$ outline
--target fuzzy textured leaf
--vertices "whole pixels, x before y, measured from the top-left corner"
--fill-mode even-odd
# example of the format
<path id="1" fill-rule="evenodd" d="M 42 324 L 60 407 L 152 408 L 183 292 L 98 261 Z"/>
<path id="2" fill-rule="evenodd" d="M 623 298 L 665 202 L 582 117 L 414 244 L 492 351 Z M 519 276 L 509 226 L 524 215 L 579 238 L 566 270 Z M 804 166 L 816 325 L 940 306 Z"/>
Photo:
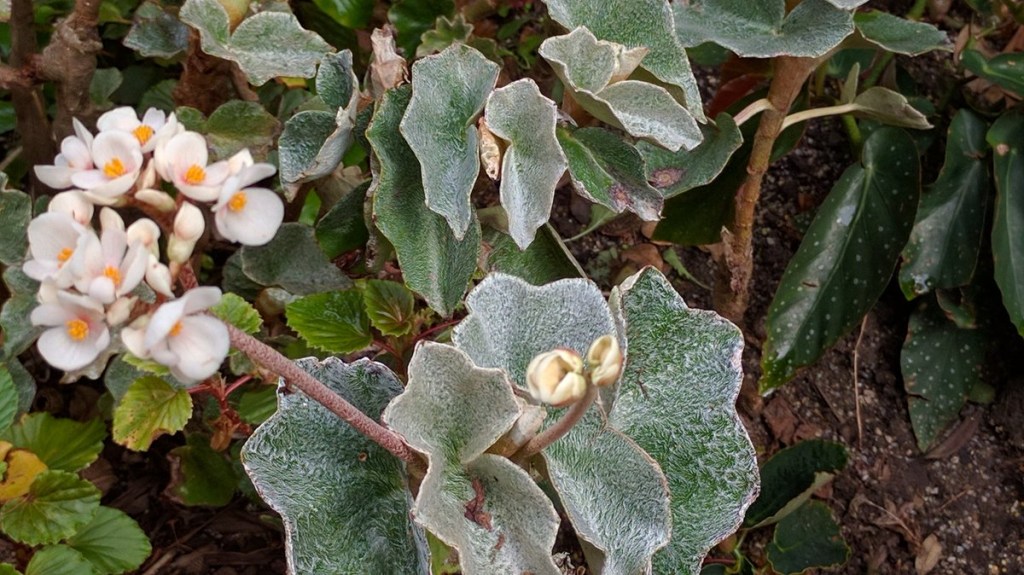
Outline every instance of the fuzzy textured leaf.
<path id="1" fill-rule="evenodd" d="M 474 218 L 463 240 L 458 239 L 444 218 L 426 207 L 418 161 L 397 128 L 411 97 L 408 85 L 385 93 L 366 132 L 366 136 L 377 159 L 373 193 L 373 210 L 380 230 L 394 246 L 406 285 L 425 299 L 430 307 L 443 316 L 448 317 L 460 302 L 476 269 L 480 238 L 479 224 Z"/>
<path id="2" fill-rule="evenodd" d="M 568 128 L 560 127 L 557 131 L 557 137 L 566 157 L 574 189 L 584 197 L 619 213 L 627 210 L 637 214 L 640 218 L 649 221 L 658 220 L 664 201 L 661 193 L 650 185 L 646 179 L 644 159 L 636 149 L 611 132 L 601 128 L 584 128 L 572 131 Z"/>
<path id="3" fill-rule="evenodd" d="M 145 376 L 133 382 L 124 395 L 120 403 L 114 408 L 112 433 L 114 441 L 130 449 L 137 451 L 146 451 L 155 438 L 167 433 L 175 433 L 183 429 L 192 414 L 192 400 L 187 390 L 176 388 L 157 376 Z"/>
<path id="4" fill-rule="evenodd" d="M 17 400 L 16 407 L 19 413 L 24 413 L 30 411 L 37 389 L 35 379 L 16 358 L 12 358 L 6 361 L 0 362 L 0 371 L 6 371 L 10 376 L 17 391 Z"/>
<path id="5" fill-rule="evenodd" d="M 19 401 L 18 390 L 11 374 L 5 366 L 0 365 L 0 431 L 5 430 L 13 423 L 19 407 Z"/>
<path id="6" fill-rule="evenodd" d="M 860 322 L 864 314 L 873 306 L 889 281 L 897 259 L 909 237 L 920 194 L 920 170 L 916 147 L 909 135 L 899 129 L 883 127 L 873 132 L 864 143 L 860 164 L 847 169 L 819 209 L 802 242 L 786 269 L 767 316 L 767 340 L 763 349 L 761 391 L 778 387 L 791 379 L 799 368 L 813 363 L 828 348 Z"/>
<path id="7" fill-rule="evenodd" d="M 258 103 L 240 100 L 231 100 L 218 107 L 205 122 L 203 129 L 214 157 L 224 160 L 242 149 L 250 148 L 257 157 L 262 157 L 272 145 L 274 137 L 279 127 L 279 121 Z"/>
<path id="8" fill-rule="evenodd" d="M 431 210 L 445 218 L 459 240 L 464 238 L 473 221 L 470 194 L 479 172 L 478 134 L 475 127 L 475 118 L 483 109 L 486 99 L 497 81 L 499 67 L 473 48 L 462 44 L 456 44 L 435 55 L 418 60 L 412 67 L 412 96 L 399 126 L 401 133 L 421 165 L 421 178 L 426 204 Z"/>
<path id="9" fill-rule="evenodd" d="M 927 23 L 911 21 L 879 10 L 854 13 L 854 19 L 858 32 L 869 42 L 887 51 L 910 56 L 915 56 L 936 50 L 952 51 L 952 46 L 945 32 Z"/>
<path id="10" fill-rule="evenodd" d="M 752 3 L 742 0 L 700 0 L 688 2 L 676 2 L 673 6 L 676 29 L 680 42 L 688 48 L 707 42 L 713 42 L 729 49 L 743 57 L 768 58 L 782 55 L 808 57 L 821 57 L 854 31 L 853 18 L 850 12 L 836 7 L 825 0 L 804 0 L 787 13 L 785 0 L 768 0 Z"/>
<path id="11" fill-rule="evenodd" d="M 151 545 L 147 536 L 133 519 L 123 512 L 113 508 L 100 506 L 91 521 L 78 531 L 74 536 L 67 540 L 67 545 L 78 552 L 90 562 L 96 575 L 117 575 L 137 568 L 144 562 L 151 552 Z"/>
<path id="12" fill-rule="evenodd" d="M 501 370 L 477 368 L 465 353 L 448 345 L 426 342 L 418 346 L 409 367 L 410 378 L 404 393 L 393 400 L 383 414 L 384 422 L 404 437 L 411 447 L 427 455 L 429 465 L 413 510 L 415 520 L 458 551 L 462 569 L 467 575 L 528 572 L 553 575 L 559 573 L 550 556 L 559 522 L 553 506 L 529 475 L 506 458 L 482 453 L 511 428 L 521 412 L 506 376 Z"/>
<path id="13" fill-rule="evenodd" d="M 28 245 L 26 230 L 32 216 L 31 211 L 31 198 L 26 194 L 20 191 L 3 189 L 0 185 L 0 263 L 6 266 L 12 266 L 25 258 Z"/>
<path id="14" fill-rule="evenodd" d="M 715 125 L 708 124 L 701 126 L 702 135 L 700 144 L 691 150 L 681 150 L 673 152 L 644 141 L 637 142 L 636 147 L 644 159 L 646 179 L 667 199 L 671 198 L 697 187 L 705 185 L 717 178 L 733 155 L 743 143 L 743 138 L 733 118 L 725 113 L 721 113 L 715 120 Z"/>
<path id="15" fill-rule="evenodd" d="M 100 491 L 91 483 L 70 472 L 54 470 L 47 470 L 37 476 L 31 485 L 27 494 L 7 502 L 0 510 L 0 528 L 11 539 L 29 545 L 52 544 L 71 536 L 92 520 L 99 506 Z"/>
<path id="16" fill-rule="evenodd" d="M 37 456 L 51 469 L 73 472 L 83 469 L 97 459 L 103 447 L 103 442 L 106 437 L 106 427 L 101 419 L 92 419 L 86 422 L 80 422 L 69 419 L 54 417 L 45 412 L 36 412 L 25 415 L 14 425 L 0 434 L 0 439 L 8 441 L 18 448 L 28 449 Z"/>
<path id="17" fill-rule="evenodd" d="M 547 38 L 540 46 L 539 53 L 550 62 L 555 72 L 583 108 L 602 121 L 623 129 L 635 137 L 649 139 L 673 151 L 683 148 L 691 149 L 700 143 L 701 134 L 696 122 L 688 110 L 678 103 L 665 88 L 648 82 L 626 79 L 644 56 L 643 49 L 628 50 L 626 46 L 597 39 L 588 29 L 579 26 L 569 34 Z"/>
<path id="18" fill-rule="evenodd" d="M 917 216 L 909 241 L 902 255 L 903 262 L 899 275 L 900 286 L 908 300 L 934 289 L 947 289 L 967 285 L 971 279 L 978 261 L 991 186 L 986 162 L 988 149 L 985 139 L 987 125 L 980 117 L 963 108 L 954 118 L 948 131 L 944 165 L 935 183 L 922 197 Z"/>
<path id="19" fill-rule="evenodd" d="M 283 76 L 310 78 L 314 75 L 317 64 L 325 53 L 334 51 L 319 35 L 302 28 L 295 16 L 287 12 L 265 11 L 245 18 L 232 32 L 229 27 L 229 17 L 227 12 L 217 0 L 187 0 L 179 12 L 180 19 L 199 31 L 203 51 L 211 55 L 236 62 L 252 84 L 261 85 L 274 77 Z"/>
<path id="20" fill-rule="evenodd" d="M 287 324 L 312 346 L 331 353 L 345 354 L 368 347 L 373 339 L 369 324 L 369 319 L 364 308 L 362 293 L 356 290 L 326 292 L 307 296 L 289 303 L 286 308 Z"/>
<path id="21" fill-rule="evenodd" d="M 369 237 L 364 216 L 364 204 L 370 182 L 366 182 L 347 192 L 316 224 L 315 229 L 316 239 L 328 258 L 332 259 L 344 253 L 364 245 Z"/>
<path id="22" fill-rule="evenodd" d="M 829 441 L 812 439 L 803 441 L 775 453 L 763 466 L 760 473 L 762 485 L 762 492 L 747 511 L 743 525 L 752 528 L 772 524 L 804 504 L 812 494 L 826 484 L 846 466 L 848 457 L 846 448 L 841 444 Z"/>
<path id="23" fill-rule="evenodd" d="M 30 321 L 30 313 L 38 304 L 36 299 L 39 283 L 25 275 L 20 266 L 12 266 L 3 271 L 3 279 L 11 295 L 0 308 L 0 327 L 3 331 L 3 344 L 0 359 L 13 359 L 27 349 L 43 331 L 42 327 L 32 325 Z M 19 234 L 24 234 L 24 227 L 19 229 Z"/>
<path id="24" fill-rule="evenodd" d="M 501 203 L 508 215 L 508 231 L 521 249 L 525 250 L 532 242 L 538 229 L 548 221 L 557 183 L 567 168 L 566 160 L 555 135 L 557 112 L 554 102 L 542 95 L 535 82 L 530 79 L 522 79 L 496 90 L 487 99 L 485 118 L 489 129 L 497 136 L 509 143 L 502 158 L 500 192 Z"/>
<path id="25" fill-rule="evenodd" d="M 501 272 L 519 277 L 534 285 L 541 285 L 561 279 L 584 277 L 584 273 L 555 230 L 549 225 L 544 225 L 539 231 L 534 240 L 526 250 L 521 250 L 512 238 L 501 231 L 490 227 L 485 229 L 483 239 L 485 246 L 486 261 L 481 265 L 484 270 L 490 272 Z"/>
<path id="26" fill-rule="evenodd" d="M 798 575 L 812 568 L 828 568 L 842 565 L 849 558 L 850 549 L 843 537 L 829 507 L 821 501 L 810 501 L 782 520 L 775 529 L 774 538 L 767 548 L 767 557 L 772 569 L 783 575 Z"/>
<path id="27" fill-rule="evenodd" d="M 301 392 L 278 395 L 278 411 L 254 432 L 242 449 L 242 461 L 260 496 L 282 516 L 285 525 L 287 559 L 290 573 L 379 573 L 383 575 L 429 575 L 426 536 L 409 519 L 412 502 L 405 483 L 403 463 Z M 322 362 L 306 359 L 297 364 L 376 421 L 391 398 L 402 392 L 402 384 L 385 366 L 363 359 L 349 365 L 331 357 Z"/>
<path id="28" fill-rule="evenodd" d="M 685 51 L 678 40 L 671 8 L 668 0 L 617 0 L 598 2 L 587 0 L 546 0 L 550 16 L 570 31 L 582 26 L 587 28 L 599 39 L 620 44 L 630 48 L 645 47 L 648 51 L 640 66 L 661 81 L 679 87 L 687 109 L 699 121 L 705 120 L 700 94 Z"/>
<path id="29" fill-rule="evenodd" d="M 654 573 L 697 573 L 708 550 L 736 530 L 759 489 L 756 453 L 734 406 L 742 379 L 741 359 L 743 339 L 738 328 L 713 312 L 689 308 L 661 272 L 648 267 L 623 283 L 613 294 L 611 304 L 624 328 L 628 354 L 618 393 L 607 422 L 633 439 L 658 462 L 668 479 L 672 516 L 672 530 L 670 543 L 654 556 Z"/>
<path id="30" fill-rule="evenodd" d="M 995 279 L 1001 291 L 1004 305 L 1019 333 L 1024 335 L 1024 113 L 1018 111 L 1006 113 L 999 117 L 989 130 L 986 139 L 994 151 L 993 160 L 993 174 L 997 193 L 992 229 L 992 247 Z"/>
<path id="31" fill-rule="evenodd" d="M 152 1 L 145 1 L 135 11 L 131 28 L 122 43 L 126 46 L 136 51 L 144 58 L 172 58 L 188 49 L 189 28 L 174 15 L 170 13 L 159 3 Z"/>
<path id="32" fill-rule="evenodd" d="M 908 410 L 919 449 L 925 453 L 935 444 L 945 430 L 955 423 L 973 388 L 982 382 L 981 370 L 985 363 L 987 350 L 986 333 L 977 329 L 962 329 L 946 317 L 934 302 L 924 302 L 911 316 L 906 340 L 901 353 L 901 369 L 908 398 Z"/>
<path id="33" fill-rule="evenodd" d="M 284 223 L 270 242 L 262 246 L 245 246 L 240 250 L 242 267 L 246 276 L 263 286 L 279 286 L 296 295 L 304 295 L 326 291 L 351 288 L 352 283 L 340 270 L 329 261 L 317 243 L 311 227 L 298 223 Z"/>

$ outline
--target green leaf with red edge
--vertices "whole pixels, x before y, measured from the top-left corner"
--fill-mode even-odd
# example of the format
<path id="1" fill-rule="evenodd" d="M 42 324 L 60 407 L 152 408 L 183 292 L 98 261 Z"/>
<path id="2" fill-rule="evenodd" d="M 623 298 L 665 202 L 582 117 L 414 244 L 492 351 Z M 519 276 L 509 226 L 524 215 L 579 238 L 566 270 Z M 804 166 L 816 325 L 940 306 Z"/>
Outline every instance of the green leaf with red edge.
<path id="1" fill-rule="evenodd" d="M 988 131 L 986 139 L 993 150 L 993 172 L 997 193 L 992 229 L 992 248 L 996 281 L 1002 293 L 1003 303 L 1019 333 L 1024 334 L 1024 111 L 1011 111 L 1000 116 Z"/>
<path id="2" fill-rule="evenodd" d="M 963 109 L 955 116 L 948 131 L 945 162 L 937 180 L 922 197 L 917 216 L 909 241 L 902 255 L 903 262 L 899 274 L 899 284 L 905 296 L 910 299 L 934 289 L 948 289 L 967 285 L 971 280 L 978 262 L 991 186 L 987 166 L 988 145 L 985 141 L 986 123 L 971 111 Z"/>
<path id="3" fill-rule="evenodd" d="M 177 388 L 158 376 L 145 376 L 136 380 L 131 384 L 114 410 L 112 432 L 114 441 L 132 450 L 145 451 L 158 436 L 168 433 L 172 434 L 182 430 L 192 414 L 192 399 L 187 390 Z"/>
<path id="4" fill-rule="evenodd" d="M 898 257 L 909 237 L 920 194 L 920 170 L 914 141 L 901 129 L 884 127 L 877 130 L 865 141 L 860 163 L 847 169 L 819 209 L 798 250 L 788 265 L 768 312 L 766 329 L 767 335 L 762 357 L 761 391 L 766 391 L 782 385 L 791 379 L 801 367 L 812 364 L 841 337 L 854 328 L 875 303 L 889 281 Z"/>
<path id="5" fill-rule="evenodd" d="M 286 307 L 287 325 L 293 329 L 310 345 L 328 352 L 343 354 L 353 352 L 368 347 L 373 341 L 369 320 L 364 305 L 363 296 L 358 289 L 327 292 L 307 296 L 289 303 Z"/>

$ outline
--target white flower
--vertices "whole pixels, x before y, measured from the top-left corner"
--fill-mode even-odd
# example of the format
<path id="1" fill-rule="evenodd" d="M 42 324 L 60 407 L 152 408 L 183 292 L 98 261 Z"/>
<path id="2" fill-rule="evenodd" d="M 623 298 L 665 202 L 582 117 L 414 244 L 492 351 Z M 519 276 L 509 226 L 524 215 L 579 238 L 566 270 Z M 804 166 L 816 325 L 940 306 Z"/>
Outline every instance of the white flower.
<path id="1" fill-rule="evenodd" d="M 143 152 L 152 152 L 160 138 L 166 134 L 173 134 L 177 128 L 177 122 L 173 112 L 169 117 L 161 110 L 149 108 L 140 121 L 134 109 L 126 106 L 113 109 L 100 116 L 97 121 L 97 128 L 100 132 L 115 131 L 125 132 L 133 136 L 138 142 Z"/>
<path id="2" fill-rule="evenodd" d="M 74 173 L 70 178 L 73 184 L 87 192 L 94 201 L 108 203 L 117 200 L 134 185 L 143 166 L 142 152 L 137 140 L 129 134 L 118 131 L 109 131 L 98 134 L 93 141 L 91 152 L 95 168 Z"/>
<path id="3" fill-rule="evenodd" d="M 592 383 L 600 387 L 613 384 L 618 380 L 623 364 L 623 358 L 617 341 L 612 335 L 605 335 L 595 340 L 591 345 L 587 353 L 588 372 Z"/>
<path id="4" fill-rule="evenodd" d="M 27 231 L 31 258 L 23 264 L 23 271 L 30 277 L 39 281 L 52 280 L 58 289 L 70 287 L 74 282 L 73 259 L 81 256 L 81 249 L 90 237 L 95 239 L 95 233 L 78 223 L 69 214 L 62 212 L 47 212 L 36 217 L 29 223 Z"/>
<path id="5" fill-rule="evenodd" d="M 40 353 L 47 362 L 54 367 L 66 371 L 71 371 L 85 367 L 91 363 L 106 349 L 110 342 L 110 332 L 104 321 L 104 313 L 102 305 L 86 296 L 61 291 L 56 293 L 56 303 L 44 303 L 33 310 L 30 317 L 32 324 L 50 327 L 38 339 L 37 346 Z"/>
<path id="6" fill-rule="evenodd" d="M 144 358 L 149 357 L 170 368 L 173 375 L 187 384 L 203 380 L 216 373 L 227 354 L 230 346 L 227 328 L 218 318 L 198 313 L 217 303 L 221 297 L 220 289 L 213 287 L 198 287 L 184 294 L 180 299 L 161 305 L 152 315 L 144 329 L 140 327 L 130 327 L 122 330 L 122 339 L 132 353 Z"/>
<path id="7" fill-rule="evenodd" d="M 141 241 L 135 241 L 129 246 L 123 222 L 113 209 L 105 208 L 100 216 L 104 223 L 101 238 L 97 239 L 93 235 L 83 246 L 84 253 L 72 265 L 76 277 L 74 286 L 81 292 L 104 304 L 112 304 L 115 299 L 128 293 L 138 285 L 146 273 L 149 253 Z"/>
<path id="8" fill-rule="evenodd" d="M 47 207 L 47 212 L 62 212 L 71 216 L 75 221 L 84 226 L 89 226 L 94 213 L 94 205 L 83 193 L 77 190 L 70 190 L 56 194 L 50 201 Z"/>
<path id="9" fill-rule="evenodd" d="M 126 233 L 129 246 L 138 240 L 149 252 L 145 276 L 146 283 L 155 291 L 169 297 L 173 297 L 171 275 L 168 267 L 159 261 L 159 246 L 158 241 L 161 234 L 159 227 L 150 219 L 142 218 L 128 226 Z"/>
<path id="10" fill-rule="evenodd" d="M 574 350 L 557 349 L 535 356 L 528 364 L 526 377 L 528 390 L 533 397 L 539 401 L 558 407 L 563 407 L 580 399 L 586 394 L 587 382 L 583 375 L 583 361 Z"/>
<path id="11" fill-rule="evenodd" d="M 93 139 L 92 135 L 75 119 L 75 130 L 78 135 L 65 137 L 61 144 L 61 152 L 55 157 L 53 165 L 39 165 L 34 167 L 35 174 L 42 183 L 54 189 L 65 189 L 72 186 L 72 176 L 76 173 L 94 169 L 92 154 L 90 150 Z"/>
<path id="12" fill-rule="evenodd" d="M 256 246 L 265 244 L 273 238 L 282 222 L 284 213 L 283 202 L 277 194 L 266 188 L 246 187 L 251 184 L 271 176 L 277 170 L 270 164 L 254 164 L 241 170 L 239 174 L 228 178 L 222 187 L 219 199 L 212 209 L 217 230 L 226 239 L 246 245 Z"/>
<path id="13" fill-rule="evenodd" d="M 156 167 L 163 179 L 169 181 L 186 196 L 196 201 L 209 202 L 215 201 L 219 197 L 220 186 L 229 175 L 229 167 L 226 160 L 207 165 L 208 159 L 207 143 L 204 137 L 198 133 L 186 131 L 171 137 L 165 145 L 159 146 L 155 149 Z"/>
<path id="14" fill-rule="evenodd" d="M 200 210 L 190 203 L 186 202 L 181 205 L 174 221 L 172 233 L 168 240 L 167 249 L 168 260 L 175 263 L 183 263 L 190 258 L 195 245 L 205 230 L 205 220 Z"/>

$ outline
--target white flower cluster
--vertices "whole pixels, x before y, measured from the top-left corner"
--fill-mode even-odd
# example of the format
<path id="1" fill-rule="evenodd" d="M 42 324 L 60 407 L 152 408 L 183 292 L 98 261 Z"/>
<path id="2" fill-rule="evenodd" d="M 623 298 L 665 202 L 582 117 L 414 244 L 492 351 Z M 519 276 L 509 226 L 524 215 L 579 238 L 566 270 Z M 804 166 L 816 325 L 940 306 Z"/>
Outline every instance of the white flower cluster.
<path id="1" fill-rule="evenodd" d="M 206 220 L 196 203 L 210 203 L 216 230 L 222 238 L 247 245 L 261 245 L 273 238 L 283 219 L 283 202 L 272 190 L 252 186 L 277 172 L 271 164 L 255 163 L 247 149 L 226 160 L 209 164 L 207 142 L 201 134 L 186 131 L 173 115 L 150 108 L 140 120 L 132 108 L 123 106 L 99 117 L 95 136 L 75 119 L 75 135 L 65 138 L 52 165 L 34 167 L 37 178 L 46 185 L 61 190 L 50 202 L 47 212 L 34 218 L 27 229 L 30 256 L 22 268 L 27 276 L 42 282 L 30 322 L 47 328 L 37 341 L 42 358 L 55 367 L 70 372 L 88 367 L 112 348 L 111 330 L 120 328 L 120 339 L 132 354 L 159 362 L 186 384 L 213 376 L 228 352 L 228 331 L 221 321 L 201 313 L 221 300 L 219 288 L 196 287 L 175 300 L 174 279 L 205 231 Z M 160 260 L 161 229 L 152 219 L 141 218 L 128 225 L 112 207 L 132 205 L 162 216 L 155 219 L 173 223 L 166 232 L 165 252 L 169 266 Z M 161 296 L 161 306 L 146 306 L 132 293 L 143 282 Z M 92 226 L 95 207 L 100 206 L 98 233 Z"/>

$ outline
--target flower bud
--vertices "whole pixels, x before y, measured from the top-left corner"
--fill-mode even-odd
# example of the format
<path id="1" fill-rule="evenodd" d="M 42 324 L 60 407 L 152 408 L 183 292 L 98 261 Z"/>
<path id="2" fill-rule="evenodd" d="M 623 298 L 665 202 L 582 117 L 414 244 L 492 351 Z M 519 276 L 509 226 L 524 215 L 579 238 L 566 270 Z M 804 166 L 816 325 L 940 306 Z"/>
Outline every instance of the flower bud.
<path id="1" fill-rule="evenodd" d="M 556 349 L 536 356 L 531 361 L 527 369 L 527 386 L 532 396 L 539 401 L 558 407 L 563 407 L 580 399 L 586 394 L 587 382 L 583 375 L 583 361 L 575 351 L 563 349 Z"/>
<path id="2" fill-rule="evenodd" d="M 174 220 L 173 232 L 168 239 L 167 248 L 167 258 L 174 263 L 184 263 L 190 258 L 196 243 L 205 229 L 205 221 L 203 215 L 199 209 L 190 203 L 186 202 L 180 208 Z"/>
<path id="3" fill-rule="evenodd" d="M 109 326 L 116 326 L 126 321 L 130 318 L 131 312 L 138 298 L 134 296 L 126 296 L 119 298 L 112 304 L 107 307 L 106 314 L 106 319 Z"/>
<path id="4" fill-rule="evenodd" d="M 89 226 L 94 212 L 94 206 L 81 191 L 74 190 L 70 190 L 56 194 L 48 204 L 47 211 L 52 212 L 63 212 L 71 215 L 75 221 L 84 226 Z"/>
<path id="5" fill-rule="evenodd" d="M 101 208 L 100 215 L 101 229 L 104 231 L 114 231 L 125 232 L 125 223 L 119 214 L 114 210 L 108 207 Z"/>
<path id="6" fill-rule="evenodd" d="M 156 223 L 147 218 L 141 218 L 128 226 L 126 233 L 127 240 L 129 245 L 139 242 L 154 256 L 159 256 L 159 249 L 158 240 L 161 234 L 160 230 Z"/>
<path id="7" fill-rule="evenodd" d="M 170 270 L 155 257 L 151 257 L 146 271 L 145 278 L 147 284 L 156 292 L 168 297 L 173 298 L 173 293 L 172 286 L 173 282 Z"/>
<path id="8" fill-rule="evenodd" d="M 133 197 L 138 201 L 150 205 L 162 212 L 170 212 L 174 210 L 176 206 L 174 198 L 168 194 L 159 190 L 146 188 L 138 190 Z"/>
<path id="9" fill-rule="evenodd" d="M 587 353 L 588 372 L 591 382 L 595 385 L 601 387 L 614 384 L 618 380 L 621 373 L 623 362 L 621 351 L 616 339 L 610 335 L 604 335 L 593 342 Z"/>

